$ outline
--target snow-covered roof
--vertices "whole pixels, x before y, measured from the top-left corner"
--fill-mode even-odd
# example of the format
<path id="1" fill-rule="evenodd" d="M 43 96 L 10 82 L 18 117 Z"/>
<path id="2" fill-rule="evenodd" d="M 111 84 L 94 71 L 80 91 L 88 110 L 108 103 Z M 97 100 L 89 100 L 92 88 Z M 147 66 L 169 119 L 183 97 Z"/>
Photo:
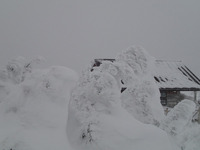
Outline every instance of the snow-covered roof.
<path id="1" fill-rule="evenodd" d="M 155 68 L 155 72 L 153 72 L 153 75 L 159 88 L 164 89 L 172 89 L 170 88 L 181 90 L 200 90 L 200 79 L 187 67 L 180 61 L 170 61 L 156 60 Z"/>
<path id="2" fill-rule="evenodd" d="M 169 90 L 188 91 L 200 91 L 200 79 L 186 66 L 180 61 L 170 61 L 160 60 L 156 60 L 155 66 L 155 70 L 151 71 L 154 73 L 152 74 L 159 88 L 163 90 Z M 95 59 L 95 61 L 94 66 L 98 66 L 104 61 L 109 61 L 113 62 L 116 60 L 114 59 Z"/>

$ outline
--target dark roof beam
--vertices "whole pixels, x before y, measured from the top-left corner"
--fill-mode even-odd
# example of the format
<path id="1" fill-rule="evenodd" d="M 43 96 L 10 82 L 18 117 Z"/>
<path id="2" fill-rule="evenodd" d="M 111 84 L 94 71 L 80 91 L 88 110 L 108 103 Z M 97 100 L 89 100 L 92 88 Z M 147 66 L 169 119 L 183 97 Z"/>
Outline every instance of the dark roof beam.
<path id="1" fill-rule="evenodd" d="M 192 88 L 161 88 L 158 90 L 163 91 L 200 91 L 200 88 L 196 88 L 190 87 Z"/>
<path id="2" fill-rule="evenodd" d="M 184 67 L 198 80 L 198 84 L 200 84 L 200 80 L 190 69 L 186 66 Z"/>
<path id="3" fill-rule="evenodd" d="M 200 84 L 198 81 L 198 80 L 195 79 L 185 68 L 181 66 L 182 69 L 189 75 L 192 80 L 198 84 Z"/>
<path id="4" fill-rule="evenodd" d="M 187 77 L 188 77 L 187 74 L 178 67 L 179 70 Z"/>

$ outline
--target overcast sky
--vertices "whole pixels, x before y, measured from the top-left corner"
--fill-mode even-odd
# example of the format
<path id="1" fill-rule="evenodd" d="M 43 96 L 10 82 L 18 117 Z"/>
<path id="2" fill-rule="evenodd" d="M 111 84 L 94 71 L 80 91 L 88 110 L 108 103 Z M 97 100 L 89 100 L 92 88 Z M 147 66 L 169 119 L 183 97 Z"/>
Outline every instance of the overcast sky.
<path id="1" fill-rule="evenodd" d="M 52 65 L 63 65 L 80 72 L 82 68 L 86 66 L 89 62 L 95 58 L 114 58 L 118 53 L 132 45 L 139 45 L 145 48 L 150 54 L 158 59 L 171 60 L 181 60 L 200 76 L 200 12 L 200 0 L 53 0 L 0 0 L 0 66 L 5 65 L 9 59 L 19 56 L 23 56 L 29 59 L 39 56 L 44 56 L 47 60 L 47 64 Z"/>

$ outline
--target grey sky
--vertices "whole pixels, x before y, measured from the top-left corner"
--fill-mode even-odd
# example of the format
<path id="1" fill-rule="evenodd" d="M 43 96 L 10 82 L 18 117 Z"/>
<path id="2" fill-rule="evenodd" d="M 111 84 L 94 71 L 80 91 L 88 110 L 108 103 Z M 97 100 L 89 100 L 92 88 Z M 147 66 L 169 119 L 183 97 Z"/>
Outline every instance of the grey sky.
<path id="1" fill-rule="evenodd" d="M 181 60 L 200 76 L 200 22 L 200 0 L 53 0 L 34 0 L 30 1 L 26 0 L 11 1 L 5 0 L 0 0 L 0 66 L 5 65 L 9 59 L 19 55 L 29 58 L 33 58 L 37 56 L 43 56 L 47 59 L 47 63 L 51 65 L 63 65 L 71 68 L 79 72 L 84 67 L 94 58 L 113 58 L 118 53 L 132 45 L 141 45 L 152 55 L 158 59 L 173 60 Z"/>

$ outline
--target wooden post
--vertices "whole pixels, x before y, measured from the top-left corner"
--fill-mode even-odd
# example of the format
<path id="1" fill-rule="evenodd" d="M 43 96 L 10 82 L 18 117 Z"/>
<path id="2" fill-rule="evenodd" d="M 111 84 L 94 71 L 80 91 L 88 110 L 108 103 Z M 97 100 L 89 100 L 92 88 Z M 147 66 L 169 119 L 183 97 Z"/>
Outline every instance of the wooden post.
<path id="1" fill-rule="evenodd" d="M 198 119 L 197 117 L 198 121 L 197 119 L 198 124 L 200 124 L 200 104 L 198 100 L 197 99 L 197 91 L 194 91 L 194 101 L 198 107 Z"/>
<path id="2" fill-rule="evenodd" d="M 197 100 L 197 91 L 194 91 L 194 101 L 196 104 Z"/>
<path id="3" fill-rule="evenodd" d="M 198 112 L 198 124 L 200 124 L 200 107 L 199 105 Z"/>

